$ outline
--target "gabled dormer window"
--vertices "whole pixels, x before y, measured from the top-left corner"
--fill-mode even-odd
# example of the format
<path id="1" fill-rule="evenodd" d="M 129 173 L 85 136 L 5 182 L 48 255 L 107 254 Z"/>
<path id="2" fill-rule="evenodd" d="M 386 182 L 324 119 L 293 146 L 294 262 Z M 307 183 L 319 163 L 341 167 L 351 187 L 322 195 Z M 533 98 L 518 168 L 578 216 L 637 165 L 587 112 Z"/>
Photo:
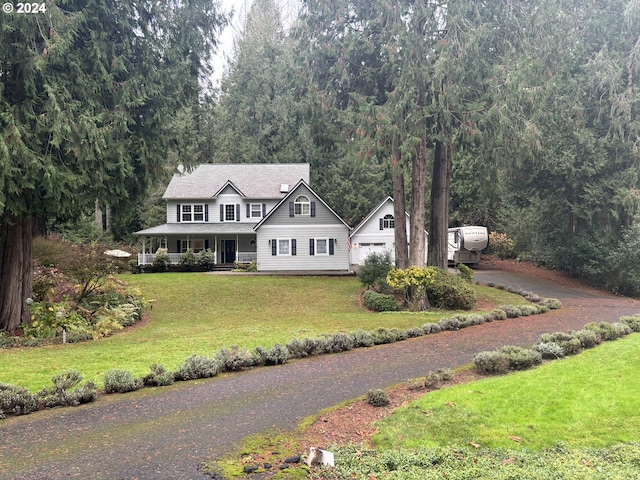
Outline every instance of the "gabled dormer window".
<path id="1" fill-rule="evenodd" d="M 294 200 L 289 202 L 289 217 L 301 216 L 305 216 L 316 217 L 316 202 L 310 200 L 307 195 L 297 195 Z"/>
<path id="2" fill-rule="evenodd" d="M 177 204 L 177 222 L 208 222 L 208 204 Z"/>
<path id="3" fill-rule="evenodd" d="M 394 216 L 390 214 L 386 214 L 383 218 L 380 219 L 380 230 L 387 229 L 393 229 L 394 227 Z"/>
<path id="4" fill-rule="evenodd" d="M 310 205 L 311 203 L 308 197 L 304 195 L 300 195 L 295 198 L 294 203 L 294 211 L 295 215 L 310 215 Z"/>

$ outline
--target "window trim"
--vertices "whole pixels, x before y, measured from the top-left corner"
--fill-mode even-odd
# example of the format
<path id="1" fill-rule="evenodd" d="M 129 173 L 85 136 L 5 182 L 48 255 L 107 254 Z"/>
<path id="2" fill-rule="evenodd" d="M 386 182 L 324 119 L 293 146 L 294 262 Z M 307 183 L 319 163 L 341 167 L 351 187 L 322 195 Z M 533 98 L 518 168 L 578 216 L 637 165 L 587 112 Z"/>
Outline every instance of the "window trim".
<path id="1" fill-rule="evenodd" d="M 311 199 L 306 195 L 302 194 L 297 196 L 294 200 L 294 215 L 307 216 L 311 216 Z"/>
<path id="2" fill-rule="evenodd" d="M 276 255 L 279 256 L 290 256 L 292 255 L 291 250 L 291 239 L 289 238 L 277 238 L 276 241 Z M 281 242 L 285 242 L 286 240 L 287 244 L 287 253 L 283 253 L 281 250 Z"/>
<path id="3" fill-rule="evenodd" d="M 330 255 L 329 248 L 329 238 L 325 238 L 323 237 L 321 238 L 314 238 L 314 255 L 321 256 L 328 256 Z M 325 241 L 325 252 L 323 253 L 319 252 L 318 245 L 319 240 L 320 241 Z"/>
<path id="4" fill-rule="evenodd" d="M 231 203 L 229 204 L 224 204 L 224 222 L 229 222 L 236 221 L 236 204 Z"/>
<path id="5" fill-rule="evenodd" d="M 250 218 L 262 218 L 263 209 L 262 204 L 257 204 L 253 203 L 251 204 L 250 205 Z M 254 213 L 254 209 L 255 207 L 256 211 Z M 256 213 L 258 214 L 253 214 Z"/>
<path id="6" fill-rule="evenodd" d="M 395 228 L 395 220 L 394 215 L 390 214 L 388 214 L 383 217 L 382 222 L 383 220 L 383 229 L 391 229 Z"/>
<path id="7" fill-rule="evenodd" d="M 203 203 L 190 203 L 188 204 L 180 204 L 180 214 L 179 223 L 203 223 L 207 221 L 207 204 Z M 202 218 L 199 219 L 195 219 L 196 215 Z M 196 209 L 201 210 L 196 213 Z"/>

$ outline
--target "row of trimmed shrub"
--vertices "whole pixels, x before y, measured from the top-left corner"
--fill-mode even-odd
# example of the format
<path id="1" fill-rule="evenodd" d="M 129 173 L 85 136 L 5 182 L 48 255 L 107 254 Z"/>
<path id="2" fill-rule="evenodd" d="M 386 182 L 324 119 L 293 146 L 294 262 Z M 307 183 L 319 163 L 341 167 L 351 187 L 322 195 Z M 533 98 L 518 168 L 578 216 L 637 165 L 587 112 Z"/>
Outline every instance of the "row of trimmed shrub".
<path id="1" fill-rule="evenodd" d="M 212 357 L 201 355 L 190 355 L 180 364 L 175 372 L 168 370 L 162 365 L 152 365 L 148 374 L 141 378 L 135 377 L 131 372 L 121 369 L 110 369 L 104 373 L 104 390 L 106 394 L 131 392 L 146 387 L 170 385 L 176 381 L 183 381 L 214 377 L 223 372 L 239 371 L 256 366 L 285 364 L 290 358 L 303 358 L 316 355 L 335 353 L 382 344 L 386 344 L 449 330 L 454 331 L 474 325 L 521 316 L 544 313 L 550 308 L 561 308 L 561 303 L 554 299 L 540 299 L 537 305 L 512 306 L 506 305 L 485 314 L 460 315 L 442 318 L 438 323 L 427 323 L 420 327 L 415 327 L 405 330 L 394 328 L 379 328 L 373 331 L 357 330 L 348 334 L 340 332 L 315 338 L 293 339 L 285 345 L 277 344 L 271 348 L 257 347 L 252 351 L 235 346 L 223 348 Z M 16 415 L 24 415 L 40 409 L 49 407 L 49 402 L 45 402 L 36 394 L 36 401 L 31 398 L 32 394 L 23 388 L 7 384 L 0 384 L 0 390 L 8 393 L 0 399 L 0 419 L 3 412 Z M 81 403 L 94 400 L 90 395 L 81 395 L 81 389 L 73 390 L 74 385 L 66 389 L 80 395 L 84 399 Z M 71 396 L 68 405 L 75 405 Z M 53 377 L 54 385 L 58 381 Z"/>
<path id="2" fill-rule="evenodd" d="M 503 374 L 513 370 L 525 370 L 541 364 L 545 360 L 552 360 L 579 353 L 584 350 L 595 347 L 604 341 L 611 341 L 634 332 L 640 332 L 640 314 L 632 316 L 623 316 L 618 323 L 600 322 L 594 322 L 586 324 L 583 329 L 567 333 L 559 332 L 542 334 L 536 344 L 531 348 L 526 348 L 514 346 L 505 346 L 497 350 L 481 352 L 475 355 L 474 364 L 477 371 L 483 374 Z"/>
<path id="3" fill-rule="evenodd" d="M 513 316 L 530 315 L 546 312 L 549 308 L 541 304 L 518 307 L 507 305 L 483 315 L 461 315 L 441 319 L 439 323 L 427 323 L 422 326 L 404 330 L 396 328 L 378 328 L 372 331 L 357 330 L 348 334 L 340 332 L 315 338 L 293 339 L 285 345 L 277 344 L 270 348 L 257 347 L 252 351 L 235 346 L 223 348 L 212 357 L 204 355 L 191 355 L 180 364 L 175 372 L 170 371 L 161 365 L 152 365 L 148 374 L 141 378 L 137 378 L 129 371 L 116 369 L 105 372 L 104 381 L 105 393 L 122 393 L 134 391 L 146 386 L 152 387 L 169 385 L 176 381 L 184 381 L 215 377 L 221 373 L 238 371 L 257 366 L 283 364 L 293 358 L 304 358 L 312 356 L 342 352 L 355 349 L 396 342 L 416 337 L 438 333 L 447 330 L 455 330 L 496 320 L 504 320 Z M 556 309 L 558 305 L 555 300 L 550 302 Z"/>
<path id="4" fill-rule="evenodd" d="M 10 384 L 0 383 L 0 419 L 4 419 L 7 414 L 18 415 L 26 415 L 45 408 L 52 408 L 64 406 L 75 406 L 94 401 L 97 396 L 97 391 L 94 382 L 89 381 L 81 385 L 82 375 L 77 371 L 72 369 L 55 375 L 51 379 L 53 386 L 33 394 L 23 387 L 17 387 Z"/>

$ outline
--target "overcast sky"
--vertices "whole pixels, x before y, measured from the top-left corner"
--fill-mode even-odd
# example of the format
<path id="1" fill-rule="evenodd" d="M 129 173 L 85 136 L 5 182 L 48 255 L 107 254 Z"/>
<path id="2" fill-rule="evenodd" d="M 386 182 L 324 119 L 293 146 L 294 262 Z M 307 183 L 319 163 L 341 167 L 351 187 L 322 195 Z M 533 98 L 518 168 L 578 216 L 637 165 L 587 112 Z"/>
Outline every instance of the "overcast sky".
<path id="1" fill-rule="evenodd" d="M 245 12 L 249 10 L 253 0 L 221 0 L 222 6 L 224 12 L 228 12 L 234 9 L 234 14 L 229 25 L 224 30 L 219 40 L 219 47 L 214 59 L 214 69 L 213 78 L 215 82 L 218 82 L 224 70 L 226 64 L 225 55 L 230 55 L 232 51 L 234 39 L 237 31 L 244 25 L 245 17 Z"/>

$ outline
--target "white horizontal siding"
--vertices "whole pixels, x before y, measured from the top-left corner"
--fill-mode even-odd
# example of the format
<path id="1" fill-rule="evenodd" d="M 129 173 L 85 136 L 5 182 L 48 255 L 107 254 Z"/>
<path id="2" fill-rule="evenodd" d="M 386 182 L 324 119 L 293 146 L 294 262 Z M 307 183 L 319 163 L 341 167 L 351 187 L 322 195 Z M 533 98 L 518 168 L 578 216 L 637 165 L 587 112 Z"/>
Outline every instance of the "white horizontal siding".
<path id="1" fill-rule="evenodd" d="M 237 195 L 222 195 L 216 200 L 176 200 L 172 199 L 167 201 L 167 223 L 178 223 L 177 218 L 177 206 L 184 204 L 204 204 L 208 205 L 208 223 L 220 223 L 220 205 L 233 204 L 240 204 L 240 221 L 235 223 L 248 223 L 257 224 L 263 217 L 246 217 L 246 211 L 247 205 L 256 204 L 260 205 L 265 204 L 267 213 L 277 205 L 278 200 L 274 199 L 244 199 Z"/>
<path id="2" fill-rule="evenodd" d="M 320 225 L 276 226 L 264 225 L 257 231 L 257 243 L 258 271 L 284 271 L 288 270 L 301 271 L 327 270 L 344 271 L 349 270 L 348 229 L 343 225 Z M 310 255 L 309 240 L 316 238 L 332 238 L 336 240 L 334 247 L 334 255 Z M 272 248 L 270 243 L 271 239 L 287 239 L 296 239 L 297 249 L 297 254 L 285 256 L 279 255 L 272 255 Z"/>

